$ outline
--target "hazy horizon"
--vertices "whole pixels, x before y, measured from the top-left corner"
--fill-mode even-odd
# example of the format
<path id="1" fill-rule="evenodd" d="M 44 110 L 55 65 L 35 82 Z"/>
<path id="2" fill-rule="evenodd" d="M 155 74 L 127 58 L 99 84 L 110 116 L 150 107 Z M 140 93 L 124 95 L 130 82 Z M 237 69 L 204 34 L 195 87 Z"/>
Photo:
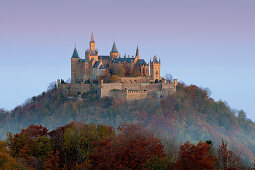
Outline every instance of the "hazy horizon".
<path id="1" fill-rule="evenodd" d="M 94 32 L 96 47 L 101 55 L 108 55 L 115 40 L 121 56 L 128 55 L 135 55 L 135 47 L 139 44 L 140 56 L 147 61 L 156 54 L 162 61 L 161 73 L 162 77 L 167 73 L 171 73 L 174 77 L 187 84 L 191 84 L 210 89 L 215 100 L 222 100 L 228 102 L 231 108 L 240 110 L 242 109 L 247 113 L 247 117 L 255 121 L 254 89 L 255 59 L 255 25 L 254 21 L 255 15 L 255 1 L 227 0 L 223 2 L 219 0 L 211 1 L 198 0 L 190 1 L 186 0 L 170 1 L 133 1 L 102 0 L 86 1 L 79 0 L 73 1 L 66 0 L 44 1 L 23 0 L 25 1 L 10 0 L 0 2 L 0 74 L 1 78 L 0 91 L 0 108 L 11 109 L 23 103 L 27 99 L 39 94 L 46 90 L 49 83 L 58 79 L 68 79 L 70 75 L 70 59 L 75 43 L 80 57 L 84 58 L 84 53 L 88 46 L 91 32 Z"/>

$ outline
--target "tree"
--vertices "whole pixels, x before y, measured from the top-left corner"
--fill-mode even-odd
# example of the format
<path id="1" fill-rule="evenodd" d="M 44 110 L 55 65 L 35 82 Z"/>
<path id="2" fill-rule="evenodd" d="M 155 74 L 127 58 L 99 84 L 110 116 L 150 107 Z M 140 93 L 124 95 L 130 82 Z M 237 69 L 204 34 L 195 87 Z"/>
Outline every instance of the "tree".
<path id="1" fill-rule="evenodd" d="M 173 75 L 169 73 L 168 72 L 165 76 L 165 79 L 171 82 L 173 81 Z"/>
<path id="2" fill-rule="evenodd" d="M 47 89 L 47 91 L 51 91 L 52 90 L 57 89 L 57 85 L 56 81 L 52 81 L 54 82 L 49 83 L 49 85 Z M 62 82 L 61 81 L 61 83 L 62 83 Z"/>
<path id="3" fill-rule="evenodd" d="M 42 167 L 43 165 L 42 166 L 43 161 L 47 159 L 48 154 L 52 148 L 52 146 L 49 138 L 47 137 L 46 137 L 48 130 L 44 127 L 40 125 L 40 126 L 35 125 L 31 125 L 27 128 L 22 130 L 21 133 L 15 134 L 14 136 L 10 133 L 8 134 L 8 138 L 7 140 L 11 155 L 15 157 L 19 157 L 24 158 L 27 162 L 27 163 L 36 168 Z"/>
<path id="4" fill-rule="evenodd" d="M 9 154 L 9 150 L 7 148 L 7 143 L 2 141 L 0 141 L 0 169 L 6 170 L 9 169 L 26 169 L 26 164 L 20 160 L 20 161 L 10 156 L 12 155 Z"/>
<path id="5" fill-rule="evenodd" d="M 222 169 L 242 169 L 242 164 L 240 160 L 240 154 L 236 154 L 228 148 L 228 144 L 223 141 L 223 139 L 222 138 L 222 143 L 218 146 L 217 151 L 217 168 Z"/>
<path id="6" fill-rule="evenodd" d="M 59 152 L 60 151 L 56 150 L 55 154 L 54 151 L 52 151 L 48 154 L 48 158 L 45 163 L 44 166 L 45 170 L 59 170 L 60 168 L 59 162 L 60 162 L 59 156 Z"/>
<path id="7" fill-rule="evenodd" d="M 190 144 L 190 142 L 187 142 L 181 146 L 179 152 L 179 156 L 176 163 L 176 168 L 186 170 L 213 169 L 215 168 L 215 163 L 214 165 L 215 159 L 214 155 L 210 152 L 210 146 L 207 142 L 203 142 L 201 141 L 196 145 Z"/>
<path id="8" fill-rule="evenodd" d="M 156 156 L 160 159 L 165 157 L 163 150 L 163 146 L 160 139 L 154 137 L 154 135 L 145 130 L 138 126 L 134 125 L 125 125 L 118 128 L 119 132 L 118 136 L 105 138 L 95 149 L 89 156 L 92 162 L 92 168 L 95 169 L 141 169 L 146 166 L 146 162 L 151 159 L 152 159 Z"/>
<path id="9" fill-rule="evenodd" d="M 98 80 L 103 80 L 103 82 L 107 83 L 111 83 L 112 81 L 112 76 L 111 76 L 109 71 L 107 69 L 104 74 L 97 77 Z"/>
<path id="10" fill-rule="evenodd" d="M 120 80 L 119 76 L 113 75 L 112 74 L 112 78 L 111 78 L 113 82 L 120 82 Z"/>
<path id="11" fill-rule="evenodd" d="M 116 75 L 120 76 L 124 76 L 125 72 L 125 69 L 123 65 L 122 64 L 118 64 L 116 70 Z"/>
<path id="12" fill-rule="evenodd" d="M 81 122 L 73 122 L 63 127 L 61 127 L 49 133 L 52 142 L 55 150 L 59 150 L 59 166 L 62 167 L 66 166 L 69 170 L 73 168 L 77 165 L 84 163 L 83 164 L 89 165 L 90 161 L 88 155 L 93 151 L 94 147 L 106 137 L 114 135 L 115 133 L 114 129 L 110 126 L 90 124 L 85 124 Z"/>

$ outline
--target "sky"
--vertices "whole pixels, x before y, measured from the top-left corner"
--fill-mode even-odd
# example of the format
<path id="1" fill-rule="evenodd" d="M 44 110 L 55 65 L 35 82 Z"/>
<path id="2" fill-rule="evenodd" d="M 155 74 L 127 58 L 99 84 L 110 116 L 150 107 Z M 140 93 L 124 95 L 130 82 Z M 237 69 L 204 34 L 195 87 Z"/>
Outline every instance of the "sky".
<path id="1" fill-rule="evenodd" d="M 255 21 L 255 0 L 163 0 L 130 0 L 126 1 L 118 0 L 0 0 L 0 107 L 11 111 L 15 106 L 23 104 L 28 99 L 45 91 L 50 83 L 60 78 L 65 79 L 70 78 L 70 58 L 76 43 L 79 55 L 83 58 L 85 51 L 89 46 L 90 34 L 94 32 L 96 47 L 101 55 L 108 55 L 115 40 L 120 56 L 129 55 L 135 55 L 136 46 L 139 45 L 140 56 L 147 61 L 155 55 L 160 57 L 162 63 L 161 72 L 162 77 L 168 72 L 180 81 L 210 89 L 212 97 L 216 100 L 225 100 L 232 109 L 243 110 L 247 113 L 247 117 L 255 122 L 255 104 L 254 100 L 255 92 Z"/>

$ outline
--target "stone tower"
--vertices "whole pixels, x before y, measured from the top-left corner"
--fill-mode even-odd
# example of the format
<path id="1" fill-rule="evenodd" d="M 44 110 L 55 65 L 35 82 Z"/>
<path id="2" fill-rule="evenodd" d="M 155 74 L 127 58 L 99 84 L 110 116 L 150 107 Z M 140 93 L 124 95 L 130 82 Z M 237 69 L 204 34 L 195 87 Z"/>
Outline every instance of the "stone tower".
<path id="1" fill-rule="evenodd" d="M 93 33 L 92 31 L 91 38 L 91 39 L 89 43 L 89 49 L 85 51 L 85 60 L 86 58 L 89 62 L 93 60 L 93 65 L 94 63 L 94 62 L 98 60 L 98 51 L 99 50 L 95 49 L 95 42 Z"/>
<path id="2" fill-rule="evenodd" d="M 91 38 L 89 45 L 90 43 L 90 50 L 93 51 L 95 50 L 95 42 L 93 33 L 92 31 Z"/>
<path id="3" fill-rule="evenodd" d="M 72 57 L 71 58 L 71 82 L 73 83 L 77 83 L 81 80 L 78 79 L 82 77 L 82 75 L 80 73 L 81 68 L 79 67 L 81 67 L 80 64 L 80 58 L 77 51 L 76 47 L 75 46 Z"/>
<path id="4" fill-rule="evenodd" d="M 116 45 L 114 41 L 112 49 L 110 53 L 110 60 L 112 60 L 116 58 L 119 58 L 119 53 L 116 47 Z"/>
<path id="5" fill-rule="evenodd" d="M 160 65 L 161 67 L 160 59 L 158 60 L 156 56 L 154 56 L 152 61 L 150 61 L 150 75 L 151 81 L 156 82 L 160 81 L 161 80 L 160 73 Z"/>

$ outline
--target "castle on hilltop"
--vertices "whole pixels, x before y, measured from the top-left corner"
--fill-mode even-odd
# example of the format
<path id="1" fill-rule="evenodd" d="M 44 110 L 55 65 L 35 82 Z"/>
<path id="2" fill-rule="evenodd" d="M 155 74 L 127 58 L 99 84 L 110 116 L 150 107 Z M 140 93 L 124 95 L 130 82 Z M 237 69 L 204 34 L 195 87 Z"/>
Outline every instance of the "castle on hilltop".
<path id="1" fill-rule="evenodd" d="M 173 82 L 168 80 L 162 79 L 160 72 L 161 61 L 155 55 L 148 65 L 144 59 L 142 59 L 139 54 L 139 50 L 137 45 L 135 56 L 130 57 L 128 56 L 121 57 L 114 41 L 110 54 L 111 55 L 98 55 L 98 51 L 95 47 L 95 42 L 93 32 L 89 43 L 89 48 L 85 52 L 85 58 L 80 58 L 75 46 L 71 60 L 71 83 L 66 83 L 62 80 L 58 80 L 58 89 L 65 94 L 71 96 L 86 93 L 90 91 L 93 91 L 97 93 L 99 97 L 116 97 L 126 99 L 128 100 L 143 99 L 150 95 L 154 95 L 161 98 L 165 96 L 173 93 L 176 91 L 177 79 Z"/>

